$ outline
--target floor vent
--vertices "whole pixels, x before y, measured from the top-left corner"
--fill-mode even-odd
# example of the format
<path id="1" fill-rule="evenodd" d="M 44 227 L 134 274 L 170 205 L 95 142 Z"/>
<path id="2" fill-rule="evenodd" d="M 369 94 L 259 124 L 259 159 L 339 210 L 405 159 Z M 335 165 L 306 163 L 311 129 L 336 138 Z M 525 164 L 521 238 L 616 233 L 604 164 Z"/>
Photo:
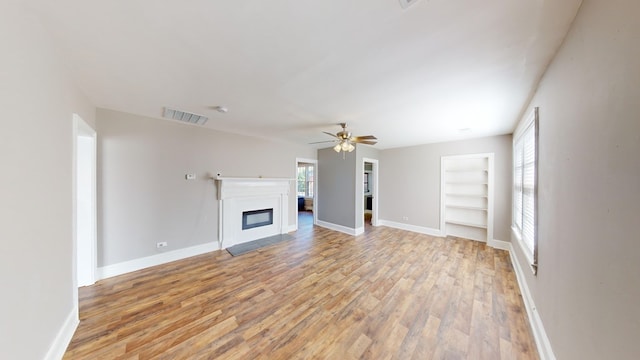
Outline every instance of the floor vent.
<path id="1" fill-rule="evenodd" d="M 188 123 L 199 125 L 203 125 L 209 120 L 205 116 L 183 111 L 167 108 L 165 108 L 163 116 L 166 118 Z"/>

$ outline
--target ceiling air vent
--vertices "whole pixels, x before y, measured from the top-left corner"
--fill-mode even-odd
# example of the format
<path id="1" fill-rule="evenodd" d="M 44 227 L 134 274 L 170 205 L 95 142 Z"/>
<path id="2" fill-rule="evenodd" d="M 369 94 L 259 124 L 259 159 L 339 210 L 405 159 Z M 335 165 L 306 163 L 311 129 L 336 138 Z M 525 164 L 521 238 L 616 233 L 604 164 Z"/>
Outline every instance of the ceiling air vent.
<path id="1" fill-rule="evenodd" d="M 402 8 L 407 8 L 412 5 L 418 2 L 420 0 L 399 0 L 400 4 Z"/>
<path id="2" fill-rule="evenodd" d="M 166 108 L 165 107 L 163 116 L 166 118 L 188 123 L 199 125 L 203 125 L 209 120 L 205 116 L 174 109 Z"/>

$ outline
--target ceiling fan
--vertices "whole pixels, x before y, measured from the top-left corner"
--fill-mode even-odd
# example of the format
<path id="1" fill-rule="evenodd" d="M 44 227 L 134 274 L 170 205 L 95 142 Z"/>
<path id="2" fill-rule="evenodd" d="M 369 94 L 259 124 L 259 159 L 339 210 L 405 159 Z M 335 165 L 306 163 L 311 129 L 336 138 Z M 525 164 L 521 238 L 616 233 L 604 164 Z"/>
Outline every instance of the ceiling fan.
<path id="1" fill-rule="evenodd" d="M 335 138 L 334 140 L 323 141 L 311 143 L 312 144 L 322 143 L 329 142 L 338 142 L 333 148 L 338 154 L 340 151 L 347 152 L 352 152 L 355 148 L 355 143 L 373 145 L 377 143 L 377 139 L 374 135 L 356 136 L 352 136 L 350 132 L 346 130 L 346 123 L 339 123 L 343 130 L 335 134 L 327 132 L 323 132 Z"/>

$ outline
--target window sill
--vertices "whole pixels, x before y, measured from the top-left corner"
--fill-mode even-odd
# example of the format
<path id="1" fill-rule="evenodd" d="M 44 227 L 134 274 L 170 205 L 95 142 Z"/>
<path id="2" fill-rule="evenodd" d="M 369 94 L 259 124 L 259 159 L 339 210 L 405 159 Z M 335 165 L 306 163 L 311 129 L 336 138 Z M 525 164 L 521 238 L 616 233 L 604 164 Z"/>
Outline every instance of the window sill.
<path id="1" fill-rule="evenodd" d="M 533 266 L 534 262 L 533 258 L 533 254 L 532 252 L 527 246 L 522 239 L 516 227 L 512 226 L 511 228 L 512 232 L 512 237 L 516 240 L 516 242 L 527 260 L 530 269 L 534 275 L 536 274 L 536 270 Z"/>

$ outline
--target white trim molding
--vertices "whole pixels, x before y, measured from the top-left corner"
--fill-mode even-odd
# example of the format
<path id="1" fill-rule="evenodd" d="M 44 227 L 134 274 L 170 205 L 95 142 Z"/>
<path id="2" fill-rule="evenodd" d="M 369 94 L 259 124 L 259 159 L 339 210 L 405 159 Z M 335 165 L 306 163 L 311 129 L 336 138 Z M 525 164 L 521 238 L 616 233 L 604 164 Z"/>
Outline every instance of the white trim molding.
<path id="1" fill-rule="evenodd" d="M 439 237 L 443 236 L 442 232 L 438 229 L 431 228 L 418 226 L 414 225 L 401 223 L 387 220 L 379 220 L 378 225 L 404 230 L 418 233 Z"/>
<path id="2" fill-rule="evenodd" d="M 523 269 L 514 251 L 512 243 L 509 243 L 509 248 L 510 258 L 513 265 L 517 280 L 522 296 L 525 307 L 531 326 L 534 338 L 541 360 L 556 360 L 551 344 L 547 335 L 541 318 L 530 292 Z"/>
<path id="3" fill-rule="evenodd" d="M 218 250 L 218 242 L 216 241 L 181 249 L 127 261 L 98 268 L 97 275 L 98 280 L 116 276 L 146 268 L 171 262 L 206 253 Z"/>
<path id="4" fill-rule="evenodd" d="M 344 233 L 349 235 L 356 236 L 361 234 L 364 232 L 364 228 L 359 228 L 357 229 L 351 228 L 344 226 L 323 221 L 322 220 L 318 220 L 316 225 L 324 228 Z"/>
<path id="5" fill-rule="evenodd" d="M 79 324 L 79 315 L 78 308 L 76 303 L 68 315 L 56 336 L 53 342 L 43 360 L 57 360 L 62 359 L 71 340 Z"/>
<path id="6" fill-rule="evenodd" d="M 511 243 L 506 241 L 498 240 L 494 239 L 490 239 L 487 243 L 487 245 L 493 248 L 503 250 L 510 251 L 511 247 Z"/>

